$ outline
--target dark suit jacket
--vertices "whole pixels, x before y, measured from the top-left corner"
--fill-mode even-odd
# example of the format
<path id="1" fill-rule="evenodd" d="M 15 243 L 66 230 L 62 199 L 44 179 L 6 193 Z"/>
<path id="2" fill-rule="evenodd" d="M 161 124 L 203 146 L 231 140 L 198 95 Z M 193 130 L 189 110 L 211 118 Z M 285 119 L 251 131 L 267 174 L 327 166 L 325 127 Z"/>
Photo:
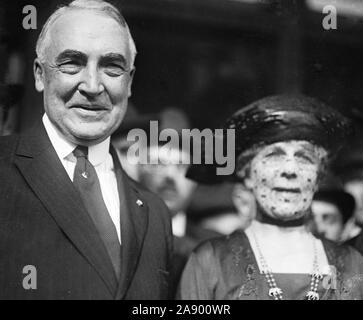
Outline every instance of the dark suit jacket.
<path id="1" fill-rule="evenodd" d="M 117 281 L 111 261 L 92 221 L 48 138 L 42 124 L 31 135 L 0 137 L 0 299 L 165 299 L 168 294 L 168 272 L 172 247 L 172 237 L 169 212 L 162 201 L 130 179 L 122 170 L 117 158 L 115 165 L 121 204 L 121 233 L 122 245 L 120 281 Z M 23 284 L 23 279 L 28 275 L 22 271 L 26 265 L 35 266 L 37 273 L 37 288 L 25 290 Z"/>

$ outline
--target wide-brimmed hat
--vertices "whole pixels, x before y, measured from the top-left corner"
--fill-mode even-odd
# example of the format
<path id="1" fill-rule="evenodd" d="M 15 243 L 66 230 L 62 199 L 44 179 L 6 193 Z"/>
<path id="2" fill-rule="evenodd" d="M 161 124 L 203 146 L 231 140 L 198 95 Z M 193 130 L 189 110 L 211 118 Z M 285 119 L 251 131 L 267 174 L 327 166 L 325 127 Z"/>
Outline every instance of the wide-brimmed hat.
<path id="1" fill-rule="evenodd" d="M 225 133 L 227 129 L 235 129 L 235 162 L 237 168 L 237 159 L 247 151 L 256 148 L 283 141 L 296 140 L 305 140 L 322 147 L 327 151 L 330 157 L 334 156 L 344 144 L 353 135 L 354 131 L 351 121 L 336 110 L 316 99 L 302 95 L 277 95 L 264 98 L 242 108 L 232 115 L 225 123 L 223 127 Z M 187 176 L 201 183 L 215 183 L 231 179 L 235 174 L 228 176 L 218 176 L 216 170 L 218 167 L 216 163 L 209 165 L 192 165 L 188 171 Z M 223 146 L 226 148 L 227 142 L 227 133 L 215 138 L 224 140 Z"/>

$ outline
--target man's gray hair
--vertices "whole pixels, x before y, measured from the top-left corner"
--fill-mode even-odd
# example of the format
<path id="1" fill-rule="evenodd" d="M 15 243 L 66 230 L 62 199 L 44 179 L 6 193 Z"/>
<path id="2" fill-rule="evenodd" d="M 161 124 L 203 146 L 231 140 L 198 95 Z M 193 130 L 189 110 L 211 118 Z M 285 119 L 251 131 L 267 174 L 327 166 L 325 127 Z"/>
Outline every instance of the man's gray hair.
<path id="1" fill-rule="evenodd" d="M 49 31 L 51 27 L 56 21 L 60 17 L 66 13 L 70 11 L 79 10 L 92 10 L 106 15 L 115 20 L 121 27 L 126 29 L 129 44 L 129 48 L 131 53 L 131 58 L 130 67 L 133 68 L 135 59 L 137 53 L 135 44 L 126 21 L 119 10 L 114 6 L 106 1 L 100 0 L 74 0 L 70 4 L 62 6 L 57 9 L 53 13 L 48 19 L 44 25 L 36 43 L 36 51 L 37 57 L 41 62 L 45 62 L 45 51 L 47 44 L 49 40 Z"/>

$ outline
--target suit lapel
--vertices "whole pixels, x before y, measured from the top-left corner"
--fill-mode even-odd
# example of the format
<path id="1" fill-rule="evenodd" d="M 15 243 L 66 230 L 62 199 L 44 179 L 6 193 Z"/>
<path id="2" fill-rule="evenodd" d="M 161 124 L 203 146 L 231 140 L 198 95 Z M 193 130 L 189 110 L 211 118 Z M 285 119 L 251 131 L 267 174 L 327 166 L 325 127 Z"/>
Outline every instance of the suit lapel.
<path id="1" fill-rule="evenodd" d="M 113 296 L 115 295 L 117 287 L 117 281 L 112 264 L 102 241 L 97 233 L 97 231 L 83 204 L 56 153 L 48 137 L 42 124 L 39 125 L 36 133 L 30 136 L 24 136 L 20 139 L 15 158 L 15 163 L 31 188 L 35 193 L 59 226 L 86 259 L 93 266 L 105 283 Z"/>
<path id="2" fill-rule="evenodd" d="M 116 299 L 123 299 L 125 296 L 135 272 L 138 261 L 142 248 L 147 229 L 148 221 L 148 209 L 146 201 L 141 196 L 136 188 L 129 183 L 129 178 L 124 172 L 122 168 L 116 152 L 112 146 L 110 151 L 113 158 L 118 185 L 120 201 L 120 212 L 121 234 L 122 249 L 121 262 L 121 272 L 118 290 L 117 291 Z"/>

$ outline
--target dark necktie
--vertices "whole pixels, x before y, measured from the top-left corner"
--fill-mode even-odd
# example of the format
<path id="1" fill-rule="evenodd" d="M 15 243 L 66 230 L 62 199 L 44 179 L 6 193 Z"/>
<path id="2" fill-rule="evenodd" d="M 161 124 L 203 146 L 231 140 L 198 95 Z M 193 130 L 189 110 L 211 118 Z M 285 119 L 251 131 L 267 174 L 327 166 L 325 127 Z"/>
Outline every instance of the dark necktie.
<path id="1" fill-rule="evenodd" d="M 99 180 L 95 169 L 92 164 L 88 161 L 88 147 L 79 146 L 72 152 L 77 159 L 74 174 L 73 182 L 76 188 L 79 192 L 84 204 L 98 231 L 100 236 L 103 241 L 108 252 L 115 270 L 118 278 L 120 274 L 121 254 L 121 249 L 117 233 L 116 228 L 110 216 L 103 199 Z"/>

